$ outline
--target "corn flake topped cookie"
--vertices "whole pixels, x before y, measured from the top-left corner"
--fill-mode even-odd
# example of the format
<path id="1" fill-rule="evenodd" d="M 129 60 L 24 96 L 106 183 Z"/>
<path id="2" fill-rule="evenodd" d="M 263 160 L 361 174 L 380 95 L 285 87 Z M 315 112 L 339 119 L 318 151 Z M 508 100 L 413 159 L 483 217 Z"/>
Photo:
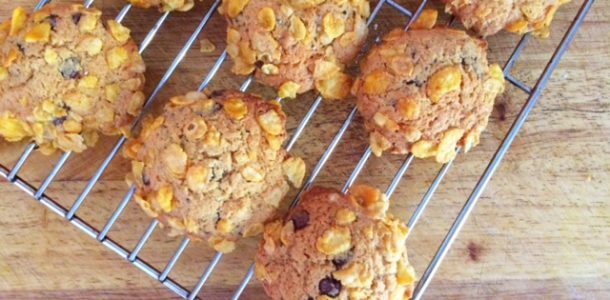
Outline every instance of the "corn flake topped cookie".
<path id="1" fill-rule="evenodd" d="M 259 247 L 255 265 L 256 276 L 262 282 L 266 292 L 273 299 L 281 300 L 327 299 L 407 299 L 411 297 L 416 277 L 413 267 L 409 264 L 405 242 L 408 229 L 405 224 L 387 214 L 388 200 L 379 190 L 365 185 L 359 185 L 351 188 L 347 195 L 332 189 L 315 187 L 304 194 L 300 204 L 289 212 L 284 219 L 271 222 L 265 226 L 264 238 Z"/>
<path id="2" fill-rule="evenodd" d="M 264 222 L 275 214 L 280 202 L 289 189 L 289 183 L 296 187 L 300 186 L 305 174 L 305 163 L 301 158 L 289 156 L 282 147 L 286 137 L 285 123 L 286 117 L 277 103 L 239 92 L 224 91 L 207 94 L 195 92 L 171 98 L 162 115 L 145 120 L 139 137 L 128 141 L 124 154 L 132 159 L 132 172 L 127 179 L 137 187 L 135 199 L 147 213 L 172 229 L 176 233 L 206 240 L 216 251 L 231 252 L 239 238 L 253 236 L 262 232 Z"/>
<path id="3" fill-rule="evenodd" d="M 482 36 L 488 36 L 493 35 L 504 29 L 508 31 L 523 34 L 531 32 L 535 35 L 541 37 L 548 37 L 550 33 L 549 28 L 556 12 L 561 5 L 570 2 L 570 0 L 458 0 L 442 0 L 446 5 L 446 11 L 453 14 L 459 18 L 466 28 L 471 29 L 478 34 Z"/>
<path id="4" fill-rule="evenodd" d="M 378 156 L 385 152 L 404 154 L 410 152 L 418 158 L 435 157 L 437 162 L 445 163 L 456 156 L 456 147 L 462 147 L 466 152 L 479 142 L 480 134 L 486 127 L 496 96 L 504 90 L 504 77 L 499 65 L 488 65 L 486 51 L 488 46 L 484 41 L 470 37 L 464 31 L 440 28 L 433 29 L 417 29 L 406 32 L 401 29 L 394 30 L 385 36 L 382 43 L 372 49 L 361 65 L 361 74 L 354 86 L 358 109 L 365 121 L 365 126 L 370 134 L 370 141 L 373 153 Z"/>
<path id="5" fill-rule="evenodd" d="M 101 12 L 95 9 L 86 9 L 80 5 L 60 4 L 49 4 L 31 15 L 21 8 L 15 9 L 11 19 L 0 26 L 0 135 L 9 141 L 34 140 L 45 154 L 57 150 L 80 152 L 96 143 L 99 132 L 108 135 L 127 133 L 134 118 L 139 114 L 145 99 L 143 92 L 145 66 L 136 45 L 131 38 L 129 29 L 112 20 L 104 25 L 101 19 Z"/>
<path id="6" fill-rule="evenodd" d="M 278 93 L 281 98 L 294 98 L 298 94 L 315 89 L 328 99 L 340 99 L 348 96 L 352 80 L 344 71 L 345 65 L 351 63 L 358 53 L 366 38 L 368 31 L 366 21 L 370 13 L 368 0 L 334 0 L 330 1 L 306 0 L 223 0 L 222 10 L 228 22 L 227 43 L 227 50 L 234 63 L 232 70 L 236 74 L 245 75 L 255 72 L 257 78 L 264 83 L 278 89 Z"/>

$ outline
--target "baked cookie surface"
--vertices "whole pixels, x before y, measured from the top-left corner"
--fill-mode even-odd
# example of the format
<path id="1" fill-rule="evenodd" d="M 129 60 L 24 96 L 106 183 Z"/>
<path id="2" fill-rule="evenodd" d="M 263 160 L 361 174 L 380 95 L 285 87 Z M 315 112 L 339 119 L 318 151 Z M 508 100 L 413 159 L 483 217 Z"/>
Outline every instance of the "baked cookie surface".
<path id="1" fill-rule="evenodd" d="M 257 79 L 266 84 L 278 89 L 278 95 L 282 98 L 293 98 L 298 94 L 315 89 L 328 99 L 339 99 L 348 96 L 352 80 L 344 71 L 345 65 L 352 63 L 365 41 L 368 31 L 366 21 L 370 13 L 369 0 L 336 1 L 300 0 L 223 0 L 222 10 L 228 22 L 227 43 L 227 50 L 234 63 L 232 70 L 236 74 L 245 75 L 255 72 Z"/>
<path id="2" fill-rule="evenodd" d="M 266 292 L 272 299 L 295 300 L 322 299 L 407 299 L 411 297 L 416 277 L 413 267 L 409 264 L 405 242 L 408 229 L 405 224 L 386 214 L 388 200 L 379 190 L 362 185 L 352 187 L 347 196 L 334 189 L 314 187 L 303 195 L 300 204 L 290 211 L 284 219 L 271 222 L 265 226 L 264 238 L 259 247 L 256 258 L 256 276 L 262 282 Z"/>
<path id="3" fill-rule="evenodd" d="M 148 8 L 155 7 L 164 12 L 171 11 L 186 11 L 191 10 L 194 6 L 194 0 L 127 0 L 132 4 L 137 7 L 144 8 Z"/>
<path id="4" fill-rule="evenodd" d="M 277 103 L 239 92 L 224 91 L 207 94 L 195 92 L 172 98 L 161 116 L 144 120 L 139 138 L 128 141 L 124 153 L 132 159 L 132 171 L 128 178 L 136 187 L 135 199 L 147 213 L 172 229 L 176 233 L 207 240 L 212 247 L 221 252 L 231 252 L 238 238 L 252 236 L 262 232 L 264 222 L 275 214 L 280 202 L 289 189 L 289 184 L 300 186 L 305 173 L 305 164 L 302 159 L 289 156 L 281 146 L 286 138 L 285 123 L 286 117 Z"/>
<path id="5" fill-rule="evenodd" d="M 370 142 L 374 154 L 378 156 L 385 152 L 400 154 L 412 153 L 418 158 L 435 157 L 438 162 L 447 162 L 456 156 L 455 146 L 463 147 L 466 152 L 479 141 L 479 136 L 486 126 L 493 107 L 496 96 L 504 90 L 504 77 L 499 65 L 488 66 L 486 50 L 487 46 L 484 41 L 469 37 L 464 31 L 441 28 L 405 31 L 401 29 L 394 30 L 385 36 L 382 43 L 372 49 L 361 65 L 361 74 L 355 83 L 353 92 L 357 95 L 357 107 L 365 122 L 365 126 L 370 134 Z"/>
<path id="6" fill-rule="evenodd" d="M 549 37 L 549 27 L 556 12 L 561 5 L 570 2 L 570 0 L 462 0 L 443 0 L 447 12 L 457 16 L 465 27 L 472 30 L 482 36 L 489 36 L 497 33 L 503 29 L 512 32 L 523 34 L 530 32 L 541 37 Z"/>
<path id="7" fill-rule="evenodd" d="M 96 143 L 99 131 L 109 136 L 128 131 L 133 120 L 139 113 L 145 99 L 143 92 L 145 66 L 136 45 L 130 37 L 130 30 L 112 20 L 107 22 L 106 29 L 101 18 L 101 11 L 94 9 L 86 9 L 80 5 L 60 4 L 49 4 L 37 12 L 29 14 L 22 8 L 14 9 L 12 19 L 0 25 L 0 135 L 9 141 L 34 140 L 43 153 L 51 153 L 57 150 L 81 152 Z"/>

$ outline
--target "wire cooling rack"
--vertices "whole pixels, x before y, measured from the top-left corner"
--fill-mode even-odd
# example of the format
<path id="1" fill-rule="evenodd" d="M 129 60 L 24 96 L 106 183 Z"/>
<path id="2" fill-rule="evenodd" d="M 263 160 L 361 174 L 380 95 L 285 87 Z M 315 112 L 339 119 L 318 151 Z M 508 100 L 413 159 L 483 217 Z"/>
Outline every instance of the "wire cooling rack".
<path id="1" fill-rule="evenodd" d="M 108 237 L 110 230 L 131 200 L 136 188 L 132 186 L 101 230 L 93 227 L 77 215 L 79 209 L 111 162 L 126 141 L 126 137 L 121 137 L 94 174 L 71 207 L 67 208 L 47 196 L 45 192 L 72 153 L 65 151 L 38 189 L 17 175 L 37 145 L 29 144 L 12 169 L 0 165 L 0 175 L 84 232 L 161 283 L 181 297 L 187 299 L 199 299 L 199 293 L 224 254 L 217 252 L 193 288 L 189 290 L 171 278 L 169 274 L 191 241 L 185 237 L 163 270 L 157 269 L 142 259 L 138 255 L 158 225 L 157 219 L 152 221 L 134 248 L 130 250 Z M 506 79 L 513 85 L 527 94 L 528 98 L 504 139 L 491 160 L 419 281 L 414 292 L 413 299 L 420 299 L 477 202 L 480 196 L 504 157 L 532 109 L 538 101 L 550 78 L 593 4 L 594 0 L 585 0 L 535 85 L 531 87 L 509 74 L 529 39 L 529 35 L 522 36 L 503 68 Z M 184 45 L 150 95 L 145 104 L 145 111 L 157 97 L 219 7 L 221 0 L 215 0 L 194 31 Z M 296 205 L 301 194 L 312 185 L 352 122 L 357 112 L 354 107 L 326 149 L 292 202 L 292 206 Z M 443 165 L 408 222 L 408 226 L 412 231 L 453 162 Z M 429 1 L 422 0 L 414 13 L 393 0 L 379 0 L 372 11 L 368 23 L 372 25 L 383 6 L 389 6 L 409 18 L 405 31 L 421 13 Z M 318 96 L 295 130 L 286 146 L 287 150 L 291 150 L 322 102 L 322 97 Z M 368 147 L 350 175 L 342 190 L 346 192 L 355 181 L 371 155 L 371 148 Z M 388 197 L 392 195 L 414 158 L 410 153 L 406 158 L 386 190 Z M 160 17 L 141 43 L 140 53 L 144 52 L 153 40 L 170 13 L 166 12 Z M 228 56 L 225 49 L 216 61 L 205 77 L 199 88 L 200 91 L 206 88 Z M 254 268 L 252 264 L 231 299 L 238 299 L 254 275 Z M 121 23 L 131 9 L 132 5 L 125 5 L 115 19 Z M 250 75 L 239 90 L 246 91 L 253 79 Z M 39 9 L 51 0 L 41 0 L 34 9 Z M 86 0 L 83 5 L 90 7 L 96 0 Z"/>

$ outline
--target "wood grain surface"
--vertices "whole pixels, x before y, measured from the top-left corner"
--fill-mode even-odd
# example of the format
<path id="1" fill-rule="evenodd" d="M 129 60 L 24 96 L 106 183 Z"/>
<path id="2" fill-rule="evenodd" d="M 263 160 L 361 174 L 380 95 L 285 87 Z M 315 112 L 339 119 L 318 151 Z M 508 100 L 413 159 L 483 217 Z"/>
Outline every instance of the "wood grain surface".
<path id="1" fill-rule="evenodd" d="M 610 299 L 610 100 L 610 1 L 597 1 L 586 21 L 504 161 L 430 286 L 425 299 Z M 0 180 L 0 299 L 175 299 L 173 293 L 33 200 L 9 183 Z M 513 88 L 498 100 L 495 111 L 480 146 L 467 155 L 459 157 L 434 197 L 408 242 L 410 256 L 418 272 L 422 273 L 526 99 L 526 95 Z M 206 0 L 189 13 L 173 13 L 143 56 L 148 64 L 146 91 L 151 91 L 212 3 Z M 192 48 L 156 101 L 157 108 L 172 95 L 195 89 L 223 48 L 224 21 L 216 15 L 198 38 L 209 38 L 219 49 L 211 54 L 202 54 L 197 46 Z M 48 191 L 48 195 L 64 205 L 70 206 L 117 139 L 104 137 L 97 148 L 72 156 Z M 352 107 L 353 100 L 323 103 L 295 147 L 294 153 L 306 158 L 310 169 L 321 155 Z M 123 178 L 129 164 L 121 157 L 114 160 L 77 214 L 96 228 L 101 228 L 127 190 Z M 532 40 L 511 73 L 532 86 L 582 2 L 575 0 L 560 11 L 549 40 Z M 242 278 L 252 260 L 257 239 L 250 239 L 240 244 L 235 252 L 224 257 L 200 294 L 203 299 L 228 299 Z M 360 119 L 356 119 L 317 180 L 318 184 L 340 188 L 365 149 L 367 140 Z M 391 200 L 391 212 L 405 220 L 409 218 L 440 166 L 430 161 L 417 160 L 411 166 Z M 215 253 L 201 243 L 191 243 L 169 276 L 190 289 Z M 110 237 L 129 248 L 133 247 L 150 221 L 132 202 L 110 233 Z M 381 158 L 371 158 L 358 181 L 385 188 L 405 157 L 387 155 Z M 157 230 L 142 252 L 141 257 L 159 269 L 163 268 L 182 239 L 166 237 L 164 230 Z M 45 157 L 35 152 L 19 175 L 37 187 L 60 156 Z M 134 9 L 126 17 L 125 22 L 131 29 L 139 42 L 160 15 L 157 11 Z M 514 35 L 503 33 L 490 39 L 490 60 L 503 63 L 518 40 Z M 289 119 L 289 128 L 294 129 L 316 95 L 310 94 L 284 103 Z M 390 28 L 404 23 L 408 20 L 386 6 L 372 35 L 384 33 Z M 26 144 L 0 142 L 0 164 L 11 168 Z M 230 75 L 227 63 L 211 84 L 212 88 L 237 88 L 244 78 Z M 5 20 L 16 5 L 33 8 L 35 0 L 0 0 L 0 18 Z M 106 17 L 113 17 L 124 2 L 117 0 L 96 0 L 95 5 L 103 9 Z M 246 290 L 243 299 L 265 299 L 261 286 L 255 280 Z M 250 90 L 271 97 L 271 90 L 256 84 Z M 414 9 L 419 1 L 403 1 L 406 6 Z"/>

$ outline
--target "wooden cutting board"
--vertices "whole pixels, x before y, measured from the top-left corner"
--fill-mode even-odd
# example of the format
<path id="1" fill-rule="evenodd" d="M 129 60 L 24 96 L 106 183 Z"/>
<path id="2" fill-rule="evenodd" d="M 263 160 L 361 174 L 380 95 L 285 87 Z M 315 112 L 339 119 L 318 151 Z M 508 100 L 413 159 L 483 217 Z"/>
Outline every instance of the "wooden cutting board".
<path id="1" fill-rule="evenodd" d="M 533 112 L 430 286 L 426 299 L 610 299 L 610 90 L 610 2 L 597 1 L 575 41 L 554 75 L 539 104 Z M 9 183 L 0 180 L 0 299 L 169 299 L 177 297 L 161 285 L 34 201 Z M 418 272 L 422 273 L 525 100 L 525 94 L 511 88 L 497 103 L 492 119 L 479 147 L 456 161 L 408 242 L 411 258 Z M 146 90 L 151 91 L 212 3 L 208 0 L 197 4 L 193 12 L 172 14 L 143 56 L 148 65 Z M 194 46 L 156 101 L 158 107 L 172 95 L 196 88 L 224 46 L 223 37 L 226 24 L 216 15 L 200 37 L 210 39 L 218 48 L 214 53 L 202 53 Z M 72 157 L 48 190 L 48 195 L 70 207 L 117 138 L 104 138 L 97 148 Z M 351 109 L 353 101 L 324 102 L 293 151 L 306 159 L 311 169 Z M 97 228 L 101 228 L 127 190 L 123 177 L 128 168 L 125 159 L 117 157 L 77 214 Z M 235 252 L 224 257 L 200 294 L 203 299 L 228 299 L 241 280 L 251 261 L 257 240 L 251 239 L 242 243 Z M 582 1 L 575 0 L 560 11 L 550 40 L 530 42 L 512 74 L 532 86 Z M 340 187 L 365 149 L 366 141 L 360 118 L 356 119 L 316 182 L 322 185 Z M 439 168 L 434 162 L 416 160 L 408 171 L 392 199 L 391 211 L 407 221 Z M 169 276 L 191 289 L 214 254 L 201 243 L 192 243 Z M 109 235 L 128 248 L 132 248 L 150 221 L 132 202 Z M 168 238 L 162 230 L 157 230 L 142 252 L 142 258 L 161 270 L 181 242 L 181 238 Z M 396 156 L 370 159 L 359 181 L 385 188 L 404 158 Z M 19 175 L 37 186 L 58 159 L 58 155 L 45 157 L 35 153 Z M 137 40 L 141 40 L 160 15 L 157 11 L 133 9 L 125 20 Z M 516 36 L 504 33 L 490 39 L 490 60 L 503 63 L 518 40 Z M 284 103 L 292 130 L 311 104 L 314 94 Z M 378 27 L 372 34 L 380 34 L 407 21 L 387 7 L 377 21 Z M 25 145 L 0 142 L 0 164 L 12 167 Z M 230 75 L 226 64 L 211 85 L 215 88 L 237 88 L 244 78 Z M 0 0 L 0 18 L 5 20 L 14 6 L 34 7 L 34 0 Z M 123 3 L 118 0 L 97 0 L 95 5 L 103 9 L 107 17 L 114 16 Z M 242 299 L 266 299 L 259 283 L 253 281 Z M 255 84 L 251 91 L 272 97 L 270 90 Z M 400 1 L 414 9 L 418 1 Z"/>

